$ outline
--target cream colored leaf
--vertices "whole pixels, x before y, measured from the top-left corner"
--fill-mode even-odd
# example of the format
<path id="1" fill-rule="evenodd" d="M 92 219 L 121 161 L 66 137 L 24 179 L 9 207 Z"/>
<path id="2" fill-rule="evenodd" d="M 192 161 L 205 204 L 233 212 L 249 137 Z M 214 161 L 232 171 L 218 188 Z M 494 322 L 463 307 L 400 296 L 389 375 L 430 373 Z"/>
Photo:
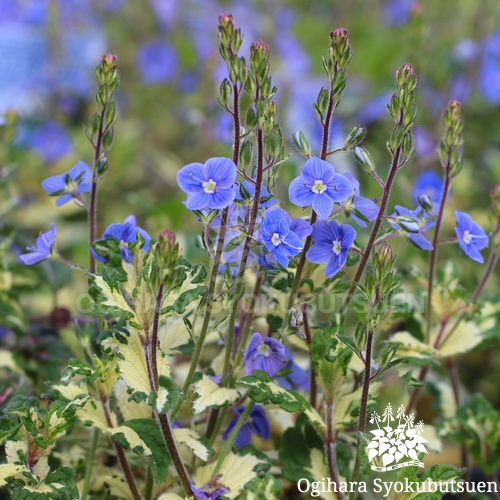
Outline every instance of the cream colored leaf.
<path id="1" fill-rule="evenodd" d="M 195 414 L 199 414 L 208 407 L 221 406 L 229 402 L 233 402 L 241 396 L 238 391 L 234 389 L 221 388 L 207 376 L 203 375 L 202 379 L 195 384 L 194 391 L 199 397 L 192 402 L 193 410 Z"/>
<path id="2" fill-rule="evenodd" d="M 8 463 L 12 463 L 20 461 L 19 452 L 26 455 L 28 450 L 26 442 L 21 440 L 15 441 L 10 440 L 5 443 L 5 450 L 6 458 Z"/>
<path id="3" fill-rule="evenodd" d="M 138 446 L 143 447 L 145 455 L 150 456 L 152 453 L 150 449 L 133 429 L 127 426 L 118 426 L 108 430 L 108 434 L 112 436 L 118 434 L 123 434 L 125 438 L 129 444 L 131 449 L 132 449 Z"/>
<path id="4" fill-rule="evenodd" d="M 106 486 L 108 487 L 110 492 L 111 496 L 121 499 L 130 500 L 134 500 L 134 498 L 127 483 L 120 477 L 107 475 L 109 476 L 99 476 L 93 480 L 92 489 L 93 491 L 102 492 L 106 492 Z"/>
<path id="5" fill-rule="evenodd" d="M 306 469 L 313 479 L 320 481 L 330 476 L 330 474 L 326 464 L 324 455 L 322 451 L 316 448 L 312 448 L 310 455 L 310 459 L 311 467 Z M 322 498 L 334 500 L 337 498 L 335 493 L 330 493 L 326 492 L 322 494 Z"/>
<path id="6" fill-rule="evenodd" d="M 158 335 L 160 347 L 163 352 L 167 354 L 176 354 L 175 348 L 176 348 L 189 342 L 190 336 L 182 317 L 176 315 L 166 320 L 166 321 L 159 329 Z"/>
<path id="7" fill-rule="evenodd" d="M 149 404 L 145 401 L 137 402 L 133 400 L 129 400 L 130 396 L 127 391 L 127 386 L 124 380 L 120 380 L 115 384 L 114 393 L 120 410 L 125 420 L 144 418 L 150 418 L 152 414 L 152 410 Z"/>
<path id="8" fill-rule="evenodd" d="M 474 322 L 461 322 L 449 337 L 447 334 L 454 323 L 452 321 L 450 327 L 445 329 L 443 336 L 444 342 L 441 342 L 438 348 L 440 355 L 444 357 L 448 357 L 469 351 L 481 342 L 482 338 L 480 329 Z"/>
<path id="9" fill-rule="evenodd" d="M 133 329 L 128 338 L 128 344 L 119 344 L 119 351 L 124 359 L 118 359 L 119 370 L 122 377 L 130 388 L 134 389 L 134 391 L 142 392 L 149 395 L 151 388 L 149 380 L 145 356 L 140 340 L 139 334 Z"/>
<path id="10" fill-rule="evenodd" d="M 158 498 L 158 500 L 186 500 L 186 497 L 182 497 L 174 493 L 162 493 Z"/>
<path id="11" fill-rule="evenodd" d="M 103 278 L 104 277 L 98 275 L 94 275 L 94 279 L 95 285 L 99 287 L 103 296 L 107 299 L 103 304 L 112 307 L 116 307 L 122 310 L 130 313 L 135 316 L 134 312 L 128 304 L 120 291 L 115 289 L 113 291 L 110 287 Z"/>
<path id="12" fill-rule="evenodd" d="M 5 486 L 7 478 L 15 476 L 20 473 L 26 470 L 26 467 L 16 464 L 9 463 L 5 464 L 0 464 L 0 487 Z"/>
<path id="13" fill-rule="evenodd" d="M 204 461 L 208 460 L 210 456 L 210 450 L 202 443 L 200 441 L 201 438 L 195 431 L 188 428 L 179 428 L 174 430 L 174 434 L 175 438 L 178 443 L 182 443 L 188 446 L 193 452 L 197 457 Z"/>
<path id="14" fill-rule="evenodd" d="M 419 341 L 408 332 L 404 331 L 405 332 L 399 332 L 392 336 L 390 341 L 402 344 L 398 348 L 398 352 L 400 355 L 418 358 L 424 358 L 428 359 L 430 357 L 436 359 L 440 357 L 438 351 L 429 345 Z"/>
<path id="15" fill-rule="evenodd" d="M 259 459 L 252 455 L 248 454 L 244 456 L 238 456 L 233 453 L 229 453 L 226 457 L 220 471 L 221 477 L 218 482 L 226 486 L 230 491 L 223 495 L 228 498 L 238 498 L 246 483 L 247 483 L 256 477 L 256 473 L 252 470 L 259 464 Z M 198 469 L 194 476 L 194 482 L 196 486 L 200 488 L 209 482 L 212 478 L 216 463 L 212 463 Z"/>

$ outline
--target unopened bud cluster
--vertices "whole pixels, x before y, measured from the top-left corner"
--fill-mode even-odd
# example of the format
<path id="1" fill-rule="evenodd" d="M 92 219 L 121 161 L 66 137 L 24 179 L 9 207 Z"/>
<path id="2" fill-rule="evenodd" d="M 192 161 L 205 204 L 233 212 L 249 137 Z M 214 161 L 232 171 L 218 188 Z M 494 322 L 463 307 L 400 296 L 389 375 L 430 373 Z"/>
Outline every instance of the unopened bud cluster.
<path id="1" fill-rule="evenodd" d="M 417 83 L 417 78 L 411 65 L 407 64 L 398 69 L 396 73 L 396 92 L 392 97 L 388 107 L 389 112 L 396 124 L 387 143 L 387 148 L 394 158 L 399 151 L 400 165 L 405 163 L 414 155 L 414 141 L 411 129 L 416 122 L 417 114 L 417 110 L 414 93 Z"/>
<path id="2" fill-rule="evenodd" d="M 449 169 L 449 173 L 452 179 L 459 174 L 463 164 L 463 117 L 461 111 L 461 106 L 458 101 L 452 100 L 449 104 L 443 115 L 443 123 L 446 128 L 446 131 L 438 148 L 438 155 L 442 165 L 445 169 Z"/>
<path id="3" fill-rule="evenodd" d="M 246 66 L 244 57 L 238 57 L 238 52 L 243 42 L 243 37 L 240 29 L 235 26 L 234 20 L 231 14 L 223 14 L 219 16 L 219 51 L 223 59 L 227 64 L 229 72 L 229 78 L 234 86 L 240 81 L 243 85 L 246 80 Z M 221 98 L 223 97 L 221 92 Z"/>
<path id="4" fill-rule="evenodd" d="M 162 285 L 169 289 L 176 277 L 176 269 L 177 261 L 180 255 L 180 251 L 178 243 L 176 239 L 175 233 L 169 230 L 164 230 L 159 236 L 158 240 L 153 247 L 153 252 L 155 263 L 152 272 L 155 276 L 151 276 L 158 280 L 158 285 Z"/>

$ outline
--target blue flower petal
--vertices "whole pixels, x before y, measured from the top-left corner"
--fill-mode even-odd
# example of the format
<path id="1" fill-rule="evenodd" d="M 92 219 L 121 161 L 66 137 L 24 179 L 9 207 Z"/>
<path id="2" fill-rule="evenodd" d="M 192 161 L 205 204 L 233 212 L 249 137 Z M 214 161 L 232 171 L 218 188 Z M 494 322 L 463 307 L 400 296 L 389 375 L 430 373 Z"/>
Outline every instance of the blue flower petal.
<path id="1" fill-rule="evenodd" d="M 203 164 L 199 163 L 192 163 L 183 167 L 177 174 L 177 181 L 180 187 L 184 192 L 188 194 L 203 190 L 202 185 L 205 179 L 204 180 Z"/>
<path id="2" fill-rule="evenodd" d="M 186 207 L 190 210 L 202 210 L 208 207 L 211 202 L 211 195 L 202 190 L 197 192 L 193 192 L 189 194 L 187 199 L 185 202 Z"/>
<path id="3" fill-rule="evenodd" d="M 333 201 L 324 194 L 316 194 L 313 199 L 312 206 L 314 210 L 320 218 L 325 219 L 329 218 L 333 209 Z"/>
<path id="4" fill-rule="evenodd" d="M 212 178 L 217 184 L 217 189 L 227 189 L 232 188 L 237 176 L 237 171 L 236 166 L 232 160 L 222 157 L 210 158 L 203 166 L 204 180 L 207 181 Z M 234 192 L 233 197 L 234 199 Z"/>
<path id="5" fill-rule="evenodd" d="M 289 259 L 285 250 L 282 245 L 280 245 L 275 247 L 274 252 L 273 252 L 279 264 L 286 268 L 287 267 L 289 263 Z"/>
<path id="6" fill-rule="evenodd" d="M 56 201 L 56 206 L 62 206 L 72 200 L 73 196 L 71 193 L 66 193 L 59 197 Z"/>
<path id="7" fill-rule="evenodd" d="M 259 436 L 263 439 L 269 439 L 271 435 L 271 427 L 264 410 L 261 405 L 257 405 L 250 411 L 250 426 L 254 433 Z"/>
<path id="8" fill-rule="evenodd" d="M 379 207 L 370 199 L 355 195 L 353 199 L 353 207 L 359 212 L 369 221 L 375 220 L 378 215 Z"/>
<path id="9" fill-rule="evenodd" d="M 341 270 L 341 269 L 345 264 L 347 257 L 347 252 L 342 252 L 338 255 L 333 254 L 333 258 L 329 261 L 325 268 L 325 275 L 328 279 L 331 277 Z"/>
<path id="10" fill-rule="evenodd" d="M 352 187 L 350 182 L 344 175 L 340 174 L 335 174 L 332 180 L 327 183 L 328 188 L 323 195 L 327 195 L 332 201 L 339 203 L 343 202 L 352 195 Z"/>
<path id="11" fill-rule="evenodd" d="M 295 218 L 289 225 L 290 231 L 293 231 L 301 240 L 305 237 L 310 235 L 312 231 L 312 226 L 306 221 L 301 218 Z"/>
<path id="12" fill-rule="evenodd" d="M 433 249 L 433 245 L 430 242 L 423 234 L 419 233 L 407 233 L 408 237 L 412 243 L 422 250 L 430 251 Z"/>
<path id="13" fill-rule="evenodd" d="M 206 206 L 210 209 L 223 209 L 231 204 L 234 199 L 235 193 L 233 189 L 221 189 L 211 194 L 208 194 L 209 202 Z"/>
<path id="14" fill-rule="evenodd" d="M 297 206 L 302 207 L 306 207 L 311 205 L 314 199 L 315 194 L 313 192 L 306 184 L 302 176 L 299 176 L 290 183 L 289 190 L 289 198 L 291 202 Z"/>
<path id="15" fill-rule="evenodd" d="M 307 184 L 314 185 L 315 181 L 320 180 L 326 184 L 330 183 L 333 179 L 335 175 L 335 170 L 333 166 L 329 163 L 316 157 L 312 157 L 306 161 L 302 170 L 302 176 Z"/>

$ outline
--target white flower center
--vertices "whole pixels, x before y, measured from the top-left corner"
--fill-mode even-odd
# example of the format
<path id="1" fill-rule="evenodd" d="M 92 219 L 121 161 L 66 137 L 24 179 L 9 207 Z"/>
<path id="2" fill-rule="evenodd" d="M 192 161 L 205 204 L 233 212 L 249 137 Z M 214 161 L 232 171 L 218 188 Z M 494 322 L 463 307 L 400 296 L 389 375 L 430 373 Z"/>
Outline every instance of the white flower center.
<path id="1" fill-rule="evenodd" d="M 278 246 L 280 245 L 282 241 L 281 242 L 280 235 L 277 233 L 273 233 L 271 240 L 274 246 Z"/>
<path id="2" fill-rule="evenodd" d="M 470 244 L 472 241 L 472 234 L 471 236 L 469 230 L 465 230 L 463 236 L 463 240 L 466 244 Z"/>
<path id="3" fill-rule="evenodd" d="M 202 184 L 205 193 L 210 194 L 215 192 L 217 184 L 213 179 L 209 179 L 209 181 L 204 181 Z"/>
<path id="4" fill-rule="evenodd" d="M 266 357 L 267 357 L 271 354 L 271 350 L 268 345 L 264 344 L 261 344 L 257 349 L 259 353 L 260 354 Z"/>
<path id="5" fill-rule="evenodd" d="M 326 192 L 327 187 L 322 180 L 315 180 L 314 186 L 311 189 L 314 193 L 318 194 L 322 194 L 325 190 Z"/>
<path id="6" fill-rule="evenodd" d="M 341 243 L 338 239 L 337 241 L 334 241 L 332 249 L 333 253 L 335 253 L 335 255 L 339 255 L 341 252 Z"/>

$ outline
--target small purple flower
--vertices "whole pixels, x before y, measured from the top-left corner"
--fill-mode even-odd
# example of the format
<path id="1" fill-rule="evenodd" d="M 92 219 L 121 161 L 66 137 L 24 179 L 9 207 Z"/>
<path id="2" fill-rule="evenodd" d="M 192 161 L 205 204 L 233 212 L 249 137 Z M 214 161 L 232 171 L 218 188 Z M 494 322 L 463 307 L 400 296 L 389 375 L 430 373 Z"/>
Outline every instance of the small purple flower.
<path id="1" fill-rule="evenodd" d="M 350 173 L 343 174 L 351 184 L 353 191 L 352 199 L 346 203 L 346 211 L 350 212 L 350 217 L 360 226 L 364 228 L 368 226 L 365 221 L 373 221 L 378 216 L 379 208 L 373 200 L 360 196 L 360 185 L 358 180 Z"/>
<path id="2" fill-rule="evenodd" d="M 33 265 L 57 255 L 55 247 L 56 227 L 52 222 L 51 228 L 48 232 L 42 233 L 38 236 L 35 248 L 26 248 L 31 252 L 20 255 L 21 261 L 26 265 Z"/>
<path id="3" fill-rule="evenodd" d="M 236 166 L 232 160 L 225 158 L 210 158 L 205 164 L 197 163 L 192 163 L 187 165 L 180 170 L 177 175 L 177 180 L 179 185 L 184 192 L 189 195 L 185 203 L 186 207 L 191 210 L 216 209 L 222 209 L 226 207 L 233 201 L 235 194 L 233 187 L 237 174 Z"/>
<path id="4" fill-rule="evenodd" d="M 284 210 L 277 208 L 272 208 L 267 210 L 260 228 L 262 239 L 267 249 L 272 252 L 276 259 L 283 267 L 287 267 L 289 262 L 289 258 L 295 256 L 304 248 L 301 239 L 311 233 L 311 226 L 301 219 L 292 220 L 288 214 Z"/>
<path id="5" fill-rule="evenodd" d="M 261 333 L 255 332 L 251 338 L 244 355 L 245 374 L 248 376 L 252 375 L 254 369 L 264 371 L 273 379 L 286 364 L 287 360 L 286 353 L 284 345 L 277 340 L 270 337 L 262 337 Z"/>
<path id="6" fill-rule="evenodd" d="M 191 490 L 196 500 L 217 500 L 229 492 L 228 488 L 223 485 L 219 484 L 214 480 L 209 483 L 199 488 L 192 483 L 191 484 Z"/>
<path id="7" fill-rule="evenodd" d="M 178 60 L 177 53 L 174 47 L 166 43 L 158 41 L 152 41 L 144 44 L 137 50 L 136 58 L 140 73 L 143 80 L 146 84 L 157 84 L 170 82 L 175 76 L 178 66 Z"/>
<path id="8" fill-rule="evenodd" d="M 260 437 L 265 440 L 270 438 L 271 432 L 270 424 L 265 414 L 263 407 L 257 404 L 250 412 L 247 422 L 242 427 L 235 440 L 235 444 L 239 447 L 247 446 L 251 441 L 252 437 L 252 433 Z M 232 430 L 236 425 L 245 409 L 245 407 L 238 407 L 232 411 L 237 414 L 230 423 L 223 436 L 223 440 L 227 440 Z"/>
<path id="9" fill-rule="evenodd" d="M 137 239 L 137 235 L 140 233 L 144 240 L 144 244 L 142 248 L 144 252 L 148 251 L 150 246 L 151 238 L 148 233 L 136 225 L 136 221 L 135 216 L 132 215 L 127 218 L 123 224 L 119 223 L 112 224 L 106 228 L 101 239 L 105 240 L 109 238 L 114 238 L 119 241 L 122 257 L 126 263 L 132 262 L 133 258 L 132 252 L 128 247 L 128 243 L 135 243 Z M 105 263 L 106 261 L 105 257 L 98 255 L 92 248 L 92 252 L 95 258 L 101 262 Z"/>
<path id="10" fill-rule="evenodd" d="M 402 206 L 396 205 L 395 209 L 397 216 L 405 218 L 399 224 L 394 224 L 392 225 L 394 229 L 399 229 L 400 226 L 403 226 L 405 233 L 414 245 L 423 250 L 432 251 L 433 246 L 428 239 L 424 236 L 420 230 L 420 226 L 418 216 L 416 213 Z"/>
<path id="11" fill-rule="evenodd" d="M 346 200 L 352 193 L 352 186 L 345 176 L 336 173 L 334 168 L 331 164 L 316 157 L 311 157 L 304 165 L 301 175 L 292 181 L 289 188 L 289 193 L 290 201 L 294 204 L 301 207 L 306 207 L 311 205 L 318 216 L 324 219 L 328 219 L 332 211 L 334 202 L 340 203 Z"/>
<path id="12" fill-rule="evenodd" d="M 285 348 L 288 363 L 286 367 L 292 372 L 288 374 L 278 378 L 279 385 L 285 389 L 292 390 L 300 390 L 305 391 L 309 390 L 310 378 L 310 372 L 295 363 L 292 352 L 287 348 Z"/>
<path id="13" fill-rule="evenodd" d="M 483 263 L 484 259 L 480 252 L 488 246 L 489 238 L 483 229 L 476 223 L 472 219 L 470 215 L 464 212 L 456 211 L 457 225 L 455 229 L 459 245 L 462 250 L 468 257 L 477 262 Z"/>
<path id="14" fill-rule="evenodd" d="M 355 240 L 356 236 L 356 231 L 348 224 L 339 225 L 335 220 L 330 221 L 317 221 L 313 226 L 312 237 L 315 244 L 309 249 L 306 256 L 309 261 L 319 264 L 327 264 L 325 270 L 325 275 L 328 279 L 338 272 L 345 265 L 347 258 L 347 254 Z"/>
<path id="15" fill-rule="evenodd" d="M 88 192 L 91 190 L 91 178 L 92 174 L 89 166 L 82 161 L 80 161 L 70 170 L 63 174 L 49 177 L 42 182 L 42 186 L 47 193 L 52 196 L 59 196 L 56 202 L 56 206 L 61 206 L 71 201 L 75 194 L 80 194 Z"/>

